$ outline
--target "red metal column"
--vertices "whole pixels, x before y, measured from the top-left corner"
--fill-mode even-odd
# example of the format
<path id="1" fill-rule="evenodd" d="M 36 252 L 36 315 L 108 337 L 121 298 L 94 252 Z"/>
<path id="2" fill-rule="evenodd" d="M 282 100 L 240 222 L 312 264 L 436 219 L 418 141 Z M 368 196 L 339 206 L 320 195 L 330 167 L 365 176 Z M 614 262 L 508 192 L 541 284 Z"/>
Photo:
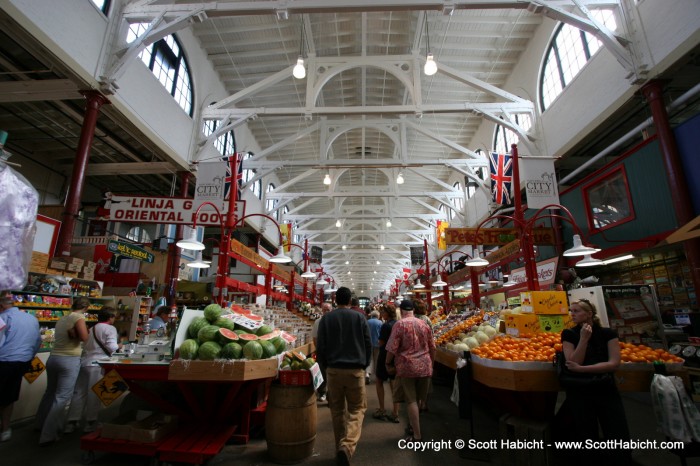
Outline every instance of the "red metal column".
<path id="1" fill-rule="evenodd" d="M 82 91 L 82 95 L 87 99 L 86 111 L 82 127 L 71 179 L 71 184 L 68 192 L 56 249 L 55 256 L 70 256 L 71 248 L 71 240 L 74 235 L 75 223 L 80 207 L 85 175 L 99 110 L 103 104 L 110 103 L 108 99 L 97 91 Z"/>
<path id="2" fill-rule="evenodd" d="M 288 286 L 288 293 L 289 299 L 287 303 L 287 309 L 290 313 L 293 309 L 294 294 L 295 288 L 294 279 L 295 271 L 291 270 L 290 274 L 291 278 L 290 283 Z"/>
<path id="3" fill-rule="evenodd" d="M 428 248 L 427 239 L 424 238 L 424 253 L 425 263 L 424 265 L 426 273 L 426 290 L 427 310 L 432 312 L 431 284 L 427 282 L 429 282 L 430 278 L 430 267 L 428 255 Z"/>
<path id="4" fill-rule="evenodd" d="M 661 81 L 653 80 L 643 86 L 642 91 L 649 104 L 664 162 L 668 181 L 676 215 L 679 226 L 685 225 L 694 218 L 687 182 L 684 175 L 675 137 L 669 121 L 665 105 L 663 101 L 663 87 Z M 686 257 L 689 265 L 694 286 L 696 290 L 700 288 L 700 240 L 694 239 L 683 242 Z"/>
<path id="5" fill-rule="evenodd" d="M 184 225 L 178 224 L 176 228 L 174 241 L 168 244 L 168 258 L 165 277 L 166 289 L 165 291 L 167 304 L 172 307 L 176 305 L 176 289 L 179 272 L 179 264 L 181 256 L 181 251 L 176 245 L 177 241 L 183 238 Z M 182 171 L 178 173 L 180 177 L 180 197 L 188 197 L 189 183 L 192 174 L 187 171 Z"/>

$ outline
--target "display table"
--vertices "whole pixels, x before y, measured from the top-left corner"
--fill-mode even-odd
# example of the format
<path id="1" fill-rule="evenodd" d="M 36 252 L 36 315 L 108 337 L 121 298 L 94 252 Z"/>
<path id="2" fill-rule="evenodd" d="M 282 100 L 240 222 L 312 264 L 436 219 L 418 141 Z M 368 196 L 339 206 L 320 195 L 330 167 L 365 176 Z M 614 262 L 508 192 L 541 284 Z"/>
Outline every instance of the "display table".
<path id="1" fill-rule="evenodd" d="M 179 427 L 173 433 L 159 441 L 148 443 L 142 443 L 101 437 L 99 431 L 81 437 L 81 449 L 90 453 L 95 450 L 157 457 L 162 461 L 173 461 L 200 464 L 218 453 L 227 442 L 247 443 L 250 436 L 251 418 L 259 414 L 259 422 L 264 419 L 266 388 L 276 375 L 277 359 L 257 361 L 235 361 L 231 363 L 218 363 L 207 361 L 137 362 L 119 361 L 107 361 L 99 363 L 107 373 L 113 369 L 125 380 L 132 394 L 146 401 L 162 413 L 179 416 Z M 177 395 L 178 403 L 166 399 L 153 390 L 151 382 L 158 382 L 166 385 L 167 392 Z"/>

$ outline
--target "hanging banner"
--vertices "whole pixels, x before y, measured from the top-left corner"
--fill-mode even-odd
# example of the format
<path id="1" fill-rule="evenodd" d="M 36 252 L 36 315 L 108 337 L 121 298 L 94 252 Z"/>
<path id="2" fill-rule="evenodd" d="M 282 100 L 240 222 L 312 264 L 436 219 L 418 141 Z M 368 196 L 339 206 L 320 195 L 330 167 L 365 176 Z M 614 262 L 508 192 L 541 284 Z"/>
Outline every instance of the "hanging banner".
<path id="1" fill-rule="evenodd" d="M 445 238 L 445 231 L 449 226 L 449 222 L 441 221 L 438 220 L 436 229 L 437 245 L 438 250 L 445 250 L 447 244 Z"/>
<path id="2" fill-rule="evenodd" d="M 92 387 L 93 392 L 95 393 L 105 406 L 109 406 L 117 399 L 128 390 L 128 385 L 114 369 L 110 371 Z"/>
<path id="3" fill-rule="evenodd" d="M 133 244 L 121 242 L 122 241 L 109 240 L 107 249 L 114 254 L 124 256 L 131 259 L 134 259 L 148 263 L 154 263 L 154 255 L 144 249 Z"/>
<path id="4" fill-rule="evenodd" d="M 556 279 L 558 262 L 558 257 L 554 257 L 537 263 L 537 279 L 540 286 L 548 286 L 554 283 Z M 527 282 L 527 279 L 524 267 L 511 270 L 509 279 L 519 284 Z"/>
<path id="5" fill-rule="evenodd" d="M 291 252 L 292 234 L 292 229 L 293 227 L 291 223 L 280 223 L 279 225 L 282 238 L 282 243 L 284 246 L 284 252 Z"/>
<path id="6" fill-rule="evenodd" d="M 30 367 L 24 375 L 25 380 L 30 384 L 34 382 L 45 370 L 45 366 L 38 356 L 35 356 L 31 362 Z"/>
<path id="7" fill-rule="evenodd" d="M 520 159 L 521 179 L 521 186 L 525 188 L 527 199 L 527 207 L 531 209 L 539 209 L 551 204 L 559 204 L 559 196 L 557 182 L 555 174 L 553 158 L 543 158 L 527 157 Z"/>
<path id="8" fill-rule="evenodd" d="M 223 160 L 219 161 L 200 163 L 197 166 L 197 172 L 195 193 L 194 200 L 196 205 L 200 205 L 204 202 L 211 202 L 221 209 L 225 206 L 223 205 L 224 197 L 224 184 L 228 162 Z"/>
<path id="9" fill-rule="evenodd" d="M 197 211 L 201 204 L 190 198 L 123 196 L 113 195 L 110 210 L 110 220 L 118 222 L 170 224 L 194 224 L 194 213 L 197 212 L 197 226 L 220 226 L 224 222 L 228 207 L 220 211 L 221 216 L 216 212 L 215 208 L 209 205 L 204 205 Z M 245 201 L 237 201 L 236 206 L 236 218 L 242 218 L 245 214 Z"/>
<path id="10" fill-rule="evenodd" d="M 311 246 L 310 257 L 310 261 L 316 263 L 321 264 L 322 262 L 322 258 L 323 250 L 321 247 L 317 246 Z"/>
<path id="11" fill-rule="evenodd" d="M 478 236 L 476 236 L 477 228 L 446 228 L 445 235 L 446 244 L 451 245 L 506 245 L 515 239 L 518 233 L 517 229 L 511 228 L 480 228 Z M 555 240 L 554 231 L 550 228 L 532 228 L 530 232 L 535 244 L 540 245 L 555 245 Z"/>
<path id="12" fill-rule="evenodd" d="M 410 249 L 411 265 L 423 265 L 423 260 L 424 246 L 411 246 Z"/>

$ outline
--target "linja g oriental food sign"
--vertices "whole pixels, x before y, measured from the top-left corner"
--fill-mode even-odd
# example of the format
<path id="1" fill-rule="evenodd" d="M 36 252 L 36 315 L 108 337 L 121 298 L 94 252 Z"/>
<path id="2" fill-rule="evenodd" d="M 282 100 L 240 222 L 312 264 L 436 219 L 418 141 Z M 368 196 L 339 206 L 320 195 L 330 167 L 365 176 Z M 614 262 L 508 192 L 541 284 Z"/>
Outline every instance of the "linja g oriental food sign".
<path id="1" fill-rule="evenodd" d="M 194 221 L 194 215 L 201 204 L 190 198 L 159 197 L 125 196 L 112 195 L 109 220 L 136 223 L 181 224 L 193 225 Z M 220 226 L 225 220 L 227 210 L 222 208 L 219 215 L 214 207 L 208 204 L 202 206 L 197 215 L 197 226 Z M 238 201 L 236 205 L 236 218 L 242 218 L 245 213 L 245 201 Z"/>
<path id="2" fill-rule="evenodd" d="M 154 255 L 143 249 L 135 245 L 112 240 L 110 240 L 107 247 L 107 251 L 126 257 L 130 259 L 134 259 L 149 263 L 154 263 Z"/>

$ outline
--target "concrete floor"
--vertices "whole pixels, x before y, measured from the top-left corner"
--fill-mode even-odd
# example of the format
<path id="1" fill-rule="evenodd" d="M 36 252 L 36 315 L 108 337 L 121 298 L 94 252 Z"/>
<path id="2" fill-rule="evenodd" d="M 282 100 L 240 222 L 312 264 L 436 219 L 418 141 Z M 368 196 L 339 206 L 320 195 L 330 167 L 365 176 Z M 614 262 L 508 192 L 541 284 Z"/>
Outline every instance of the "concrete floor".
<path id="1" fill-rule="evenodd" d="M 368 386 L 368 410 L 364 421 L 361 441 L 352 462 L 359 465 L 428 465 L 432 466 L 458 464 L 469 465 L 536 464 L 527 459 L 537 457 L 538 452 L 522 451 L 509 460 L 506 456 L 507 452 L 497 449 L 473 448 L 455 449 L 455 440 L 470 441 L 470 420 L 459 418 L 457 407 L 449 400 L 452 389 L 449 373 L 445 378 L 436 380 L 429 404 L 430 411 L 422 415 L 421 422 L 424 440 L 442 441 L 443 448 L 438 451 L 433 449 L 417 452 L 402 450 L 397 446 L 406 425 L 404 411 L 401 424 L 375 420 L 371 416 L 377 406 L 376 392 L 373 385 Z M 38 447 L 38 434 L 34 432 L 30 421 L 13 426 L 13 436 L 11 441 L 0 444 L 0 466 L 46 465 L 51 466 L 72 466 L 81 464 L 80 433 L 65 435 L 61 441 L 49 447 Z M 259 428 L 256 435 L 247 445 L 229 445 L 207 463 L 208 466 L 256 465 L 273 464 L 268 456 L 264 433 Z M 656 431 L 656 424 L 646 394 L 624 395 L 624 400 L 632 439 L 664 441 L 664 436 Z M 327 403 L 318 403 L 317 432 L 313 454 L 302 463 L 316 465 L 335 465 L 334 437 Z M 476 400 L 473 413 L 474 425 L 474 439 L 485 443 L 499 439 L 499 408 L 492 403 Z M 96 452 L 93 464 L 97 466 L 152 466 L 157 462 L 145 457 Z M 664 450 L 633 451 L 635 464 L 649 466 L 680 464 L 679 457 Z M 550 464 L 571 464 L 571 458 L 551 451 Z M 105 418 L 116 414 L 118 407 L 113 407 L 102 413 Z M 687 464 L 700 466 L 700 458 L 689 458 Z"/>

